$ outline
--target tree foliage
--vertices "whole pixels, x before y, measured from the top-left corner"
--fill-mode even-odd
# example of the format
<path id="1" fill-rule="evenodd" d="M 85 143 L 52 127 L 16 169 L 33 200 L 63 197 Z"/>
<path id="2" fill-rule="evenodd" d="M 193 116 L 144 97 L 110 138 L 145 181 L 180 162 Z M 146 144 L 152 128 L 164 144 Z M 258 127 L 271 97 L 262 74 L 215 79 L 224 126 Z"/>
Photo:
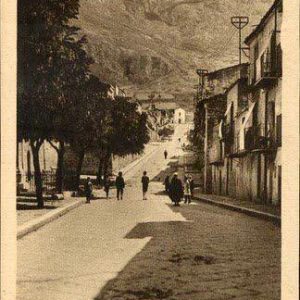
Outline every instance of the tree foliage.
<path id="1" fill-rule="evenodd" d="M 66 104 L 70 98 L 66 95 L 71 92 L 74 79 L 72 71 L 82 70 L 86 68 L 85 64 L 78 61 L 78 57 L 83 58 L 84 54 L 80 49 L 84 40 L 75 41 L 74 37 L 78 29 L 68 25 L 68 20 L 77 17 L 79 8 L 79 0 L 48 1 L 44 0 L 35 1 L 25 0 L 18 0 L 18 95 L 17 112 L 18 140 L 28 140 L 32 149 L 35 174 L 36 194 L 39 207 L 43 206 L 41 169 L 39 163 L 39 149 L 45 140 L 61 134 L 56 125 L 63 119 L 62 117 Z"/>

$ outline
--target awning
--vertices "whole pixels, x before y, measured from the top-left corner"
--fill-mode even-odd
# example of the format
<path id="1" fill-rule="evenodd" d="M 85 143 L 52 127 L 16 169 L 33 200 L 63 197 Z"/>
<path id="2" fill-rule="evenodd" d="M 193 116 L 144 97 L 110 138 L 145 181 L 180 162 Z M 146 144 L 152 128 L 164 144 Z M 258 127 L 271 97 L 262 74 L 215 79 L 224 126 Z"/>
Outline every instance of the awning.
<path id="1" fill-rule="evenodd" d="M 232 103 L 232 101 L 227 108 L 226 112 L 225 112 L 224 116 L 227 116 L 231 109 Z"/>
<path id="2" fill-rule="evenodd" d="M 239 148 L 240 150 L 244 150 L 245 148 L 245 129 L 248 122 L 255 106 L 256 104 L 256 102 L 252 103 L 250 104 L 252 105 L 250 105 L 247 113 L 245 117 L 245 119 L 242 125 L 241 125 L 239 137 L 239 142 L 240 146 Z"/>
<path id="3" fill-rule="evenodd" d="M 219 138 L 222 139 L 223 137 L 223 129 L 224 123 L 222 119 L 219 125 Z"/>

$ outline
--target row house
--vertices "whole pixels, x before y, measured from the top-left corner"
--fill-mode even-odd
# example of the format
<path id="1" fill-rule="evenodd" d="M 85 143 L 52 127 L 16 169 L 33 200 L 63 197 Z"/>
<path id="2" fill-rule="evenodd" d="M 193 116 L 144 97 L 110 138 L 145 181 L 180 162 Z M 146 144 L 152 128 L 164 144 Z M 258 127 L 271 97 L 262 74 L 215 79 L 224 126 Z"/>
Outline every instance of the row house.
<path id="1" fill-rule="evenodd" d="M 245 199 L 265 203 L 280 204 L 281 198 L 281 126 L 282 114 L 281 110 L 282 60 L 282 53 L 280 39 L 280 31 L 282 20 L 282 0 L 276 0 L 254 31 L 246 38 L 245 42 L 249 47 L 250 55 L 247 79 L 241 78 L 232 84 L 226 91 L 226 110 L 220 121 L 215 119 L 211 139 L 211 146 L 208 150 L 209 164 L 212 175 L 211 180 L 212 192 L 216 194 L 227 195 L 234 198 Z"/>
<path id="2" fill-rule="evenodd" d="M 203 162 L 203 180 L 204 192 L 211 193 L 213 188 L 212 181 L 212 167 L 211 162 L 214 161 L 213 156 L 221 154 L 219 153 L 212 153 L 220 150 L 218 146 L 217 148 L 213 145 L 214 137 L 214 127 L 218 125 L 226 111 L 226 92 L 229 87 L 240 78 L 247 78 L 248 64 L 242 64 L 221 69 L 213 72 L 207 73 L 203 80 L 203 84 L 201 87 L 201 92 L 202 96 L 197 105 L 195 117 L 199 123 L 195 130 L 199 130 L 200 135 L 204 137 L 202 148 L 204 157 Z"/>

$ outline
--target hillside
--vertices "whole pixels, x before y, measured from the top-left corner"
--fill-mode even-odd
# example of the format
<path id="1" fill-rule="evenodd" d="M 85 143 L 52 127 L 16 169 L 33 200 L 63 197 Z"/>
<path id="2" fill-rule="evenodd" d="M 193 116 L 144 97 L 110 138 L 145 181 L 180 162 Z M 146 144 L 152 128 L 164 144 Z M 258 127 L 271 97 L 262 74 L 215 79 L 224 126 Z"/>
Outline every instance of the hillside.
<path id="1" fill-rule="evenodd" d="M 234 15 L 249 15 L 250 23 L 243 33 L 244 38 L 253 28 L 251 25 L 257 24 L 272 3 L 272 0 L 262 0 L 258 1 L 248 0 L 112 0 L 81 0 L 80 18 L 76 22 L 89 39 L 88 50 L 95 60 L 92 71 L 103 79 L 123 86 L 127 92 L 145 91 L 164 92 L 181 95 L 194 93 L 193 86 L 197 83 L 196 68 L 201 67 L 211 70 L 238 63 L 238 31 L 230 24 L 230 17 Z"/>

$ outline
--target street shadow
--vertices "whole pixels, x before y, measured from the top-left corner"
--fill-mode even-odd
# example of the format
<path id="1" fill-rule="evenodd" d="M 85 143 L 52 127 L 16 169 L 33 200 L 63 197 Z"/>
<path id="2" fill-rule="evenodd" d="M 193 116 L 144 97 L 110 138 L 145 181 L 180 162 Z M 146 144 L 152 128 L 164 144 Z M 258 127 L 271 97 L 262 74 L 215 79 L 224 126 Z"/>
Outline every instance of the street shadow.
<path id="1" fill-rule="evenodd" d="M 167 168 L 161 171 L 155 176 L 150 180 L 153 182 L 164 182 L 165 178 L 168 176 L 170 176 L 171 177 L 177 170 L 178 163 L 176 162 L 169 162 Z"/>
<path id="2" fill-rule="evenodd" d="M 180 213 L 187 221 L 146 222 L 137 224 L 125 237 L 125 239 L 143 239 L 151 236 L 151 239 L 139 253 L 133 257 L 121 272 L 104 286 L 94 300 L 133 300 L 162 299 L 175 300 L 228 299 L 239 298 L 241 289 L 250 290 L 255 290 L 256 295 L 260 295 L 264 292 L 259 290 L 253 281 L 257 276 L 257 271 L 255 267 L 259 260 L 259 283 L 265 278 L 265 283 L 273 285 L 269 290 L 269 298 L 275 299 L 280 289 L 280 234 L 273 241 L 270 236 L 276 228 L 271 224 L 262 223 L 255 218 L 247 217 L 237 217 L 236 213 L 219 209 L 209 205 L 194 206 L 182 205 L 176 208 L 170 202 L 166 205 L 176 213 Z M 272 263 L 274 269 L 272 273 L 272 283 L 268 282 L 268 266 Z M 244 251 L 254 243 L 259 244 L 259 251 Z M 247 261 L 247 269 L 241 267 L 241 262 Z M 269 247 L 264 247 L 266 239 L 270 242 Z M 260 258 L 265 256 L 269 259 L 265 261 Z M 232 286 L 239 287 L 234 290 Z M 225 294 L 227 289 L 230 294 Z M 272 255 L 269 254 L 272 248 Z"/>
<path id="3" fill-rule="evenodd" d="M 57 206 L 49 205 L 45 205 L 43 206 L 45 207 L 41 208 L 36 205 L 28 204 L 24 203 L 20 204 L 22 203 L 17 203 L 17 210 L 42 210 L 47 209 L 45 210 L 53 209 L 57 208 Z"/>
<path id="4" fill-rule="evenodd" d="M 168 196 L 168 193 L 167 192 L 163 190 L 164 191 L 160 191 L 152 194 L 155 194 L 153 195 L 164 196 L 162 195 L 167 196 Z"/>
<path id="5" fill-rule="evenodd" d="M 100 196 L 98 197 L 97 195 L 96 197 L 92 197 L 91 200 L 92 201 L 106 200 L 110 200 L 108 199 L 104 196 Z"/>

